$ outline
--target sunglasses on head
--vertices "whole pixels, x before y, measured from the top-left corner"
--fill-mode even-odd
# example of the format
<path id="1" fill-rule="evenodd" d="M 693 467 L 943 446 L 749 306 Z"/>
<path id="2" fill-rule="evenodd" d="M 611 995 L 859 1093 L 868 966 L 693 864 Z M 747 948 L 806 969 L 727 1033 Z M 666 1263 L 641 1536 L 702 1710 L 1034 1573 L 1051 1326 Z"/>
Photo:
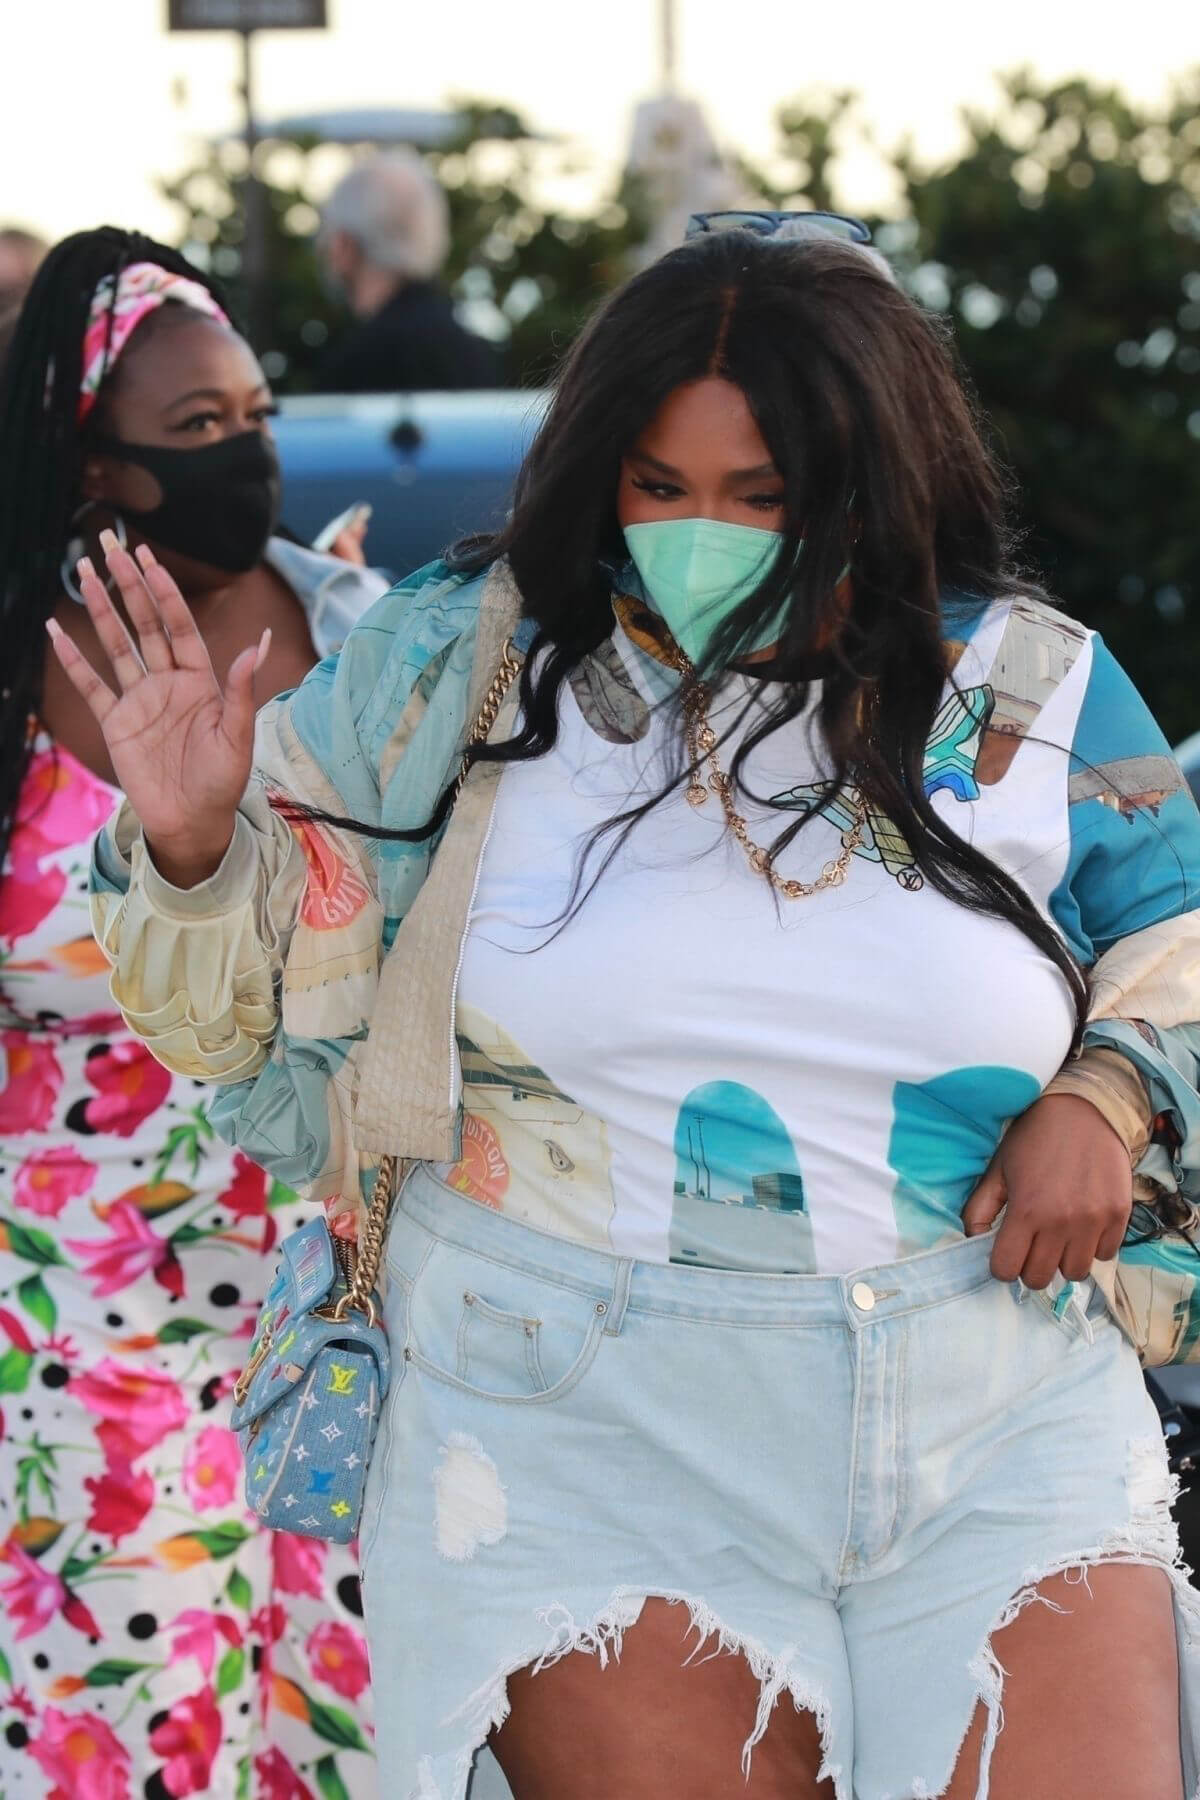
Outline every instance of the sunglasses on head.
<path id="1" fill-rule="evenodd" d="M 732 230 L 746 230 L 760 236 L 793 239 L 824 237 L 856 244 L 871 244 L 871 232 L 865 223 L 855 217 L 822 211 L 725 210 L 693 214 L 689 220 L 684 235 L 688 239 L 701 235 Z"/>

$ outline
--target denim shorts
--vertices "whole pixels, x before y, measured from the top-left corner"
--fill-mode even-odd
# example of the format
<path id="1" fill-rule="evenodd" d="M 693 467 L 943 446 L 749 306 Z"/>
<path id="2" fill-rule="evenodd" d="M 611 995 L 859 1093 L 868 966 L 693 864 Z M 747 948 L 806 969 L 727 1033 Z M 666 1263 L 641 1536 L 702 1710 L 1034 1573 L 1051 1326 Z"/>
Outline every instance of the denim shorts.
<path id="1" fill-rule="evenodd" d="M 478 1751 L 506 1714 L 506 1677 L 577 1651 L 607 1659 L 651 1595 L 689 1608 L 695 1649 L 744 1655 L 761 1686 L 758 1720 L 742 1755 L 746 1766 L 778 1703 L 813 1712 L 836 1800 L 908 1800 L 942 1794 L 978 1704 L 988 1711 L 980 1799 L 1002 1713 L 1003 1672 L 990 1643 L 1047 1575 L 1110 1558 L 1159 1565 L 1172 1575 L 1180 1656 L 1182 1757 L 1189 1796 L 1200 1778 L 1200 1607 L 1179 1566 L 1162 1434 L 1134 1354 L 1088 1283 L 1060 1304 L 989 1276 L 990 1237 L 962 1241 L 889 1265 L 840 1276 L 760 1275 L 631 1262 L 530 1229 L 452 1192 L 420 1165 L 404 1185 L 389 1238 L 387 1319 L 395 1369 L 372 1461 L 361 1544 L 381 1762 L 397 1800 L 455 1800 L 507 1792 L 489 1756 L 471 1787 Z"/>

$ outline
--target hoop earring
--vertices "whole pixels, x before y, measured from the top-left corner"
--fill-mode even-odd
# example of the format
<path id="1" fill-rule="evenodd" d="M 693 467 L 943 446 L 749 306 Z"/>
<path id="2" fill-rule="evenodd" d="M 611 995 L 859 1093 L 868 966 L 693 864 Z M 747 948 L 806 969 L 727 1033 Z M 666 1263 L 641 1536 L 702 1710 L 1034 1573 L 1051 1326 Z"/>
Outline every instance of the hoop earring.
<path id="1" fill-rule="evenodd" d="M 84 540 L 77 529 L 88 513 L 100 503 L 88 500 L 75 513 L 70 520 L 69 529 L 71 535 L 68 540 L 60 568 L 60 579 L 64 591 L 71 600 L 82 606 L 86 606 L 86 601 L 75 580 L 76 567 L 85 550 Z M 114 511 L 112 515 L 114 533 L 120 548 L 125 551 L 128 541 L 123 516 Z"/>

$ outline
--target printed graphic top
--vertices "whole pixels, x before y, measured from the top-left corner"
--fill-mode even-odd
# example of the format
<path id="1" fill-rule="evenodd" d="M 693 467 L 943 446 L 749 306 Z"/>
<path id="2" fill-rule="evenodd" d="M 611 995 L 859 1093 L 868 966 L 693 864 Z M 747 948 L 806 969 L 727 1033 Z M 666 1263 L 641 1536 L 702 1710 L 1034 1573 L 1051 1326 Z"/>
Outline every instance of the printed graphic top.
<path id="1" fill-rule="evenodd" d="M 662 789 L 679 735 L 675 712 L 660 704 L 674 686 L 639 603 L 618 599 L 619 627 L 564 688 L 558 747 L 540 761 L 506 768 L 479 878 L 457 993 L 456 1032 L 463 1082 L 463 1155 L 441 1173 L 459 1191 L 546 1231 L 644 1259 L 763 1271 L 840 1272 L 912 1254 L 961 1233 L 961 1211 L 1009 1120 L 1027 1108 L 1061 1067 L 1071 1044 L 1074 1009 L 1061 973 L 1017 929 L 948 901 L 923 879 L 889 821 L 871 813 L 843 885 L 802 900 L 778 899 L 728 831 L 717 795 L 692 806 L 681 784 L 626 835 L 607 834 L 580 865 L 597 827 Z M 1003 600 L 950 616 L 952 672 L 925 756 L 926 792 L 950 825 L 1018 879 L 1086 965 L 1123 936 L 1195 905 L 1200 848 L 1196 811 L 1150 714 L 1098 638 L 1047 607 Z M 770 844 L 796 815 L 815 814 L 780 857 L 779 873 L 809 881 L 840 851 L 856 796 L 821 807 L 826 772 L 813 690 L 808 711 L 752 752 L 740 806 L 755 844 Z M 732 675 L 712 708 L 724 768 L 762 708 L 762 682 Z"/>

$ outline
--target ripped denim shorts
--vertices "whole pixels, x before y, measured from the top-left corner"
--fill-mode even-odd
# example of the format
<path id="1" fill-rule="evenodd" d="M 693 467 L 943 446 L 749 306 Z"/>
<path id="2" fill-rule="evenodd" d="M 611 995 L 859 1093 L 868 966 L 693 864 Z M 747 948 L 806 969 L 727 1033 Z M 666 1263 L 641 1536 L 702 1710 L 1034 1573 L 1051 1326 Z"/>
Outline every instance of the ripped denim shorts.
<path id="1" fill-rule="evenodd" d="M 744 1759 L 786 1698 L 815 1715 L 836 1800 L 900 1800 L 943 1793 L 978 1703 L 989 1712 L 983 1775 L 1002 1716 L 1003 1674 L 990 1643 L 1045 1575 L 1109 1557 L 1158 1564 L 1172 1574 L 1180 1654 L 1183 1764 L 1189 1796 L 1200 1778 L 1200 1607 L 1178 1566 L 1163 1440 L 1133 1352 L 1087 1283 L 1064 1306 L 989 1276 L 990 1237 L 968 1240 L 847 1276 L 758 1275 L 631 1262 L 524 1227 L 449 1190 L 422 1165 L 408 1177 L 389 1236 L 387 1319 L 395 1371 L 373 1457 L 361 1542 L 380 1760 L 396 1800 L 478 1800 L 508 1793 L 484 1741 L 506 1715 L 506 1677 L 577 1651 L 605 1656 L 652 1595 L 689 1607 L 695 1644 L 747 1656 L 764 1698 Z"/>

